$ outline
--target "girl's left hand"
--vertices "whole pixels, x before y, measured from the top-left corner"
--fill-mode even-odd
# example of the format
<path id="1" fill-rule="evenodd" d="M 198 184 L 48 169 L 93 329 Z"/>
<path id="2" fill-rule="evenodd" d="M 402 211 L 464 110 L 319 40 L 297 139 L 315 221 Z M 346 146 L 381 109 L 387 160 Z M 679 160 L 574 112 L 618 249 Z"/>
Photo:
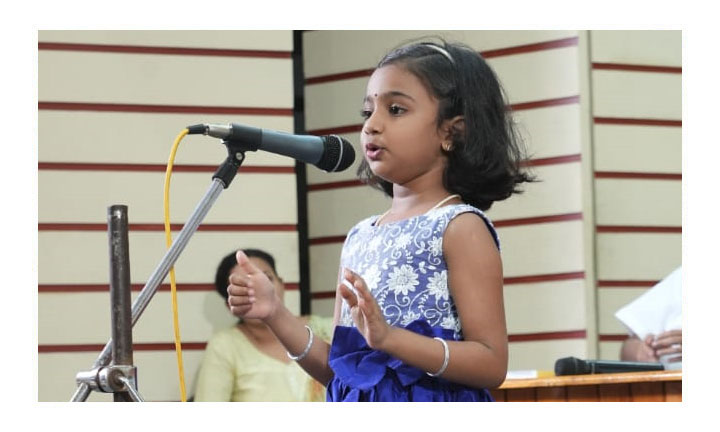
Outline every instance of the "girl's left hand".
<path id="1" fill-rule="evenodd" d="M 341 295 L 348 304 L 350 308 L 352 317 L 356 327 L 364 337 L 370 348 L 375 349 L 381 349 L 391 329 L 385 320 L 384 316 L 377 303 L 367 287 L 362 277 L 348 269 L 344 269 L 343 276 L 355 289 L 357 295 L 347 286 L 343 283 L 339 284 L 338 288 Z"/>

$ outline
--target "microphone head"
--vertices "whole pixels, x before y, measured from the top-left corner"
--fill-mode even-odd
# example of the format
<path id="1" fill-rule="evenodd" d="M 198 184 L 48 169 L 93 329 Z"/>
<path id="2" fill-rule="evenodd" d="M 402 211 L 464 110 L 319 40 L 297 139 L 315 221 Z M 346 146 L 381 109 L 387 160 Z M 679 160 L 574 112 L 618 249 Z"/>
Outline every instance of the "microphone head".
<path id="1" fill-rule="evenodd" d="M 330 135 L 321 137 L 325 145 L 323 154 L 320 159 L 315 165 L 319 168 L 327 172 L 336 172 L 345 170 L 352 165 L 355 159 L 355 154 L 354 149 L 350 142 L 336 135 Z"/>
<path id="2" fill-rule="evenodd" d="M 555 364 L 555 375 L 559 376 L 564 375 L 571 375 L 586 374 L 590 373 L 590 369 L 587 363 L 575 357 L 565 357 L 557 360 Z"/>

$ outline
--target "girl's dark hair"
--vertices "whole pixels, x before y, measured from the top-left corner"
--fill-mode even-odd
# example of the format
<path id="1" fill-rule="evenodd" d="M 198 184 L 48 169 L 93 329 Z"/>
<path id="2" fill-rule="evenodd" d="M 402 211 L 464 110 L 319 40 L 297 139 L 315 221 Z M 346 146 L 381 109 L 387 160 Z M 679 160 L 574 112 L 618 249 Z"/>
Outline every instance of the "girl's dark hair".
<path id="1" fill-rule="evenodd" d="M 449 160 L 443 176 L 443 184 L 448 191 L 461 195 L 463 201 L 482 210 L 488 210 L 494 202 L 503 200 L 520 191 L 516 185 L 535 180 L 521 169 L 521 162 L 525 160 L 523 143 L 513 123 L 511 112 L 500 83 L 495 74 L 479 53 L 467 46 L 457 43 L 449 43 L 441 40 L 440 43 L 413 43 L 393 50 L 380 61 L 376 68 L 397 64 L 418 77 L 426 88 L 439 102 L 437 123 L 438 127 L 446 120 L 460 115 L 464 117 L 464 132 L 453 130 L 452 145 L 449 151 L 442 150 Z M 362 181 L 393 196 L 393 184 L 373 174 L 367 162 L 363 160 L 358 169 L 358 175 Z M 450 58 L 440 50 L 428 45 L 434 45 L 446 51 Z"/>
<path id="2" fill-rule="evenodd" d="M 228 298 L 227 288 L 229 283 L 228 279 L 230 275 L 230 271 L 237 265 L 236 256 L 236 252 L 232 252 L 222 259 L 217 268 L 215 278 L 215 289 L 227 302 Z M 266 262 L 271 268 L 274 273 L 276 273 L 275 262 L 274 258 L 271 255 L 264 251 L 256 249 L 242 249 L 245 254 L 250 258 L 259 258 Z"/>

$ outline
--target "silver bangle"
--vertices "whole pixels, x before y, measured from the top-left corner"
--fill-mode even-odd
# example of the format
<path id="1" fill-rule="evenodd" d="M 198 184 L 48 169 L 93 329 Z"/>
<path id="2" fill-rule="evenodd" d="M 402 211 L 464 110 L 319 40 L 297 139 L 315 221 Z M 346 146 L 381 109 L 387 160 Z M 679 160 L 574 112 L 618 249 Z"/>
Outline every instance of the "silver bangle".
<path id="1" fill-rule="evenodd" d="M 433 377 L 437 377 L 444 373 L 448 365 L 449 361 L 449 348 L 445 340 L 436 336 L 434 339 L 439 341 L 442 343 L 444 350 L 444 360 L 442 365 L 440 369 L 435 373 L 426 372 L 429 376 Z"/>
<path id="2" fill-rule="evenodd" d="M 294 356 L 287 352 L 288 357 L 292 360 L 295 361 L 299 361 L 305 358 L 308 354 L 310 350 L 313 343 L 314 338 L 314 334 L 310 326 L 306 325 L 305 324 L 305 328 L 308 330 L 309 334 L 309 340 L 307 345 L 302 353 L 297 356 Z"/>

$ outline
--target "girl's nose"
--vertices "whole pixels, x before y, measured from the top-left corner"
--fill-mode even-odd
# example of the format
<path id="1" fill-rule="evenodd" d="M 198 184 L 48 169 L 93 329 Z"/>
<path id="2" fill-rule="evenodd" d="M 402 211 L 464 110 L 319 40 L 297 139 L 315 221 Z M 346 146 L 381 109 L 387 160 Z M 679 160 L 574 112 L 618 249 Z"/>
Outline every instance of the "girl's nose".
<path id="1" fill-rule="evenodd" d="M 370 135 L 376 134 L 381 132 L 381 123 L 376 113 L 372 113 L 366 120 L 363 126 L 363 133 Z"/>

